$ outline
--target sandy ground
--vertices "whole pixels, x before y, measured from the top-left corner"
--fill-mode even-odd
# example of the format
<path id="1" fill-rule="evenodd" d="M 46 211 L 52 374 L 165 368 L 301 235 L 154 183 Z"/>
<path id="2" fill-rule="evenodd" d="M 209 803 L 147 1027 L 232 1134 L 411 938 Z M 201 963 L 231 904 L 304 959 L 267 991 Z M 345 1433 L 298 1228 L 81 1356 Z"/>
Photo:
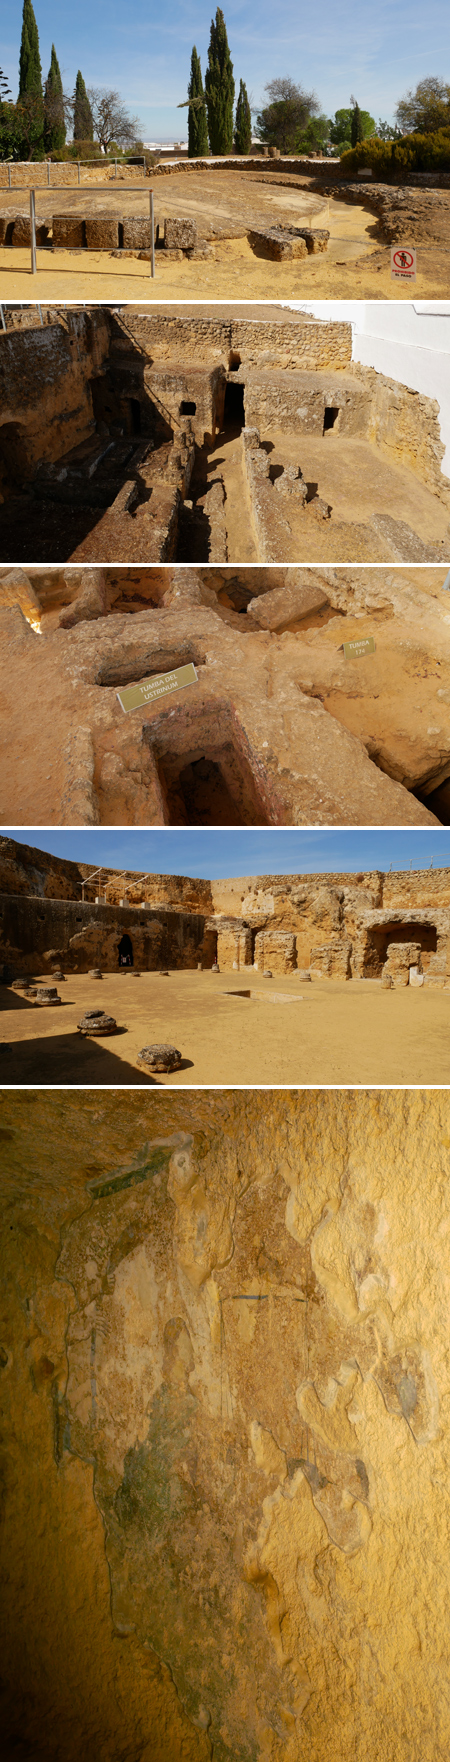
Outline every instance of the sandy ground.
<path id="1" fill-rule="evenodd" d="M 106 975 L 100 983 L 85 975 L 73 975 L 60 985 L 61 1007 L 41 1009 L 2 987 L 1 1065 L 3 1085 L 151 1085 L 181 1086 L 226 1085 L 447 1085 L 450 1075 L 450 991 L 420 989 L 384 991 L 378 981 L 302 983 L 296 974 L 265 979 L 248 968 L 240 973 L 178 972 L 165 977 L 156 973 Z M 134 1065 L 141 1046 L 162 1041 L 176 1045 L 183 1055 L 183 1069 L 169 1077 L 147 1078 Z M 85 1009 L 98 1005 L 117 1017 L 118 1034 L 102 1042 L 83 1040 L 75 1026 Z M 251 989 L 251 999 L 226 995 L 242 987 Z"/>
<path id="2" fill-rule="evenodd" d="M 331 521 L 318 521 L 310 510 L 298 507 L 293 499 L 276 501 L 276 509 L 288 523 L 292 537 L 283 539 L 283 553 L 277 561 L 295 563 L 389 562 L 389 549 L 382 535 L 361 530 L 378 512 L 407 523 L 422 540 L 435 544 L 448 533 L 449 509 L 406 467 L 394 463 L 368 440 L 330 435 L 322 436 L 270 429 L 270 465 L 292 463 L 300 466 L 305 482 L 317 485 L 318 495 L 333 508 Z M 210 483 L 221 472 L 225 486 L 228 560 L 233 564 L 256 564 L 259 556 L 250 508 L 240 434 L 231 429 L 218 436 L 215 448 L 208 453 L 207 476 Z M 268 438 L 261 428 L 261 441 Z"/>
<path id="3" fill-rule="evenodd" d="M 280 265 L 256 256 L 245 237 L 222 240 L 213 246 L 214 256 L 204 261 L 173 262 L 158 250 L 155 281 L 151 280 L 150 265 L 133 258 L 115 259 L 109 253 L 37 252 L 38 273 L 32 278 L 29 251 L 0 249 L 0 298 L 5 301 L 19 299 L 94 301 L 160 299 L 163 292 L 170 300 L 312 298 L 408 299 L 448 297 L 449 252 L 425 246 L 419 247 L 416 283 L 406 284 L 391 280 L 389 247 L 379 244 L 377 216 L 367 208 L 324 197 L 309 187 L 306 178 L 303 186 L 260 182 L 256 174 L 232 172 L 190 173 L 181 172 L 154 180 L 155 219 L 161 225 L 166 215 L 196 218 L 200 234 L 211 228 L 285 224 L 325 226 L 331 233 L 327 253 Z M 47 218 L 55 212 L 71 211 L 148 214 L 150 184 L 133 196 L 123 187 L 85 191 L 83 203 L 72 189 L 38 193 L 38 217 Z M 28 192 L 0 192 L 0 214 L 29 213 Z"/>

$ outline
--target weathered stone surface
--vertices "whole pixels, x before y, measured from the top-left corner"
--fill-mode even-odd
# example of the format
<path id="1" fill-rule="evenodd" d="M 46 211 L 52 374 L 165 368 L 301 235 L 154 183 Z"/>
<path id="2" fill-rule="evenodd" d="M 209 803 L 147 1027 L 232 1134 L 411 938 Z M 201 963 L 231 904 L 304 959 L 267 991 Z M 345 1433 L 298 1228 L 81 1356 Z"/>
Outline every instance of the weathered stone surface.
<path id="1" fill-rule="evenodd" d="M 290 229 L 275 226 L 262 229 L 252 229 L 248 234 L 249 243 L 257 253 L 275 261 L 281 261 L 305 258 L 308 253 L 307 244 L 304 236 L 296 236 L 296 229 Z"/>
<path id="2" fill-rule="evenodd" d="M 117 1026 L 116 1020 L 105 1011 L 98 1009 L 92 1009 L 86 1011 L 77 1025 L 80 1032 L 85 1036 L 100 1037 L 107 1036 L 116 1032 Z"/>
<path id="3" fill-rule="evenodd" d="M 299 577 L 300 572 L 293 572 L 292 586 L 289 581 L 285 587 L 278 587 L 250 601 L 248 611 L 260 629 L 280 630 L 287 629 L 291 623 L 322 609 L 329 603 L 325 586 L 319 577 L 315 579 L 305 573 Z"/>
<path id="4" fill-rule="evenodd" d="M 117 216 L 98 213 L 94 215 L 87 215 L 85 221 L 87 250 L 104 250 L 108 251 L 118 247 L 119 239 L 119 220 Z"/>
<path id="5" fill-rule="evenodd" d="M 139 1068 L 153 1072 L 167 1073 L 179 1068 L 182 1062 L 182 1055 L 174 1046 L 163 1044 L 146 1045 L 139 1053 L 136 1062 Z"/>
<path id="6" fill-rule="evenodd" d="M 124 248 L 130 248 L 142 250 L 151 248 L 152 239 L 151 234 L 151 222 L 150 218 L 140 217 L 136 217 L 125 215 L 123 222 L 123 242 Z"/>
<path id="7" fill-rule="evenodd" d="M 86 245 L 86 225 L 84 217 L 76 210 L 66 214 L 62 213 L 54 214 L 52 220 L 52 242 L 54 247 L 63 248 L 80 248 Z"/>
<path id="8" fill-rule="evenodd" d="M 7 1279 L 1 1341 L 7 1576 L 3 1603 L 4 1749 L 74 1762 L 98 1753 L 99 1738 L 109 1762 L 128 1754 L 153 1762 L 240 1762 L 260 1755 L 274 1762 L 381 1762 L 407 1762 L 448 1762 L 445 1631 L 448 1596 L 444 1491 L 449 1465 L 447 1315 L 446 1311 L 448 1156 L 445 1091 L 121 1093 L 103 1097 L 88 1089 L 83 1095 L 35 1092 L 2 1100 L 2 1225 Z"/>
<path id="9" fill-rule="evenodd" d="M 382 979 L 390 977 L 395 986 L 408 986 L 410 977 L 410 969 L 414 968 L 415 973 L 418 977 L 422 974 L 421 957 L 421 946 L 419 942 L 392 942 L 387 944 L 387 959 L 382 972 Z"/>
<path id="10" fill-rule="evenodd" d="M 192 219 L 174 218 L 164 219 L 164 248 L 169 249 L 177 249 L 186 250 L 195 248 L 197 236 L 196 222 Z"/>
<path id="11" fill-rule="evenodd" d="M 377 726 L 377 701 L 368 700 L 367 679 L 374 657 L 346 669 L 341 645 L 345 627 L 340 618 L 327 651 L 329 624 L 315 650 L 288 631 L 272 646 L 268 690 L 268 634 L 257 630 L 240 635 L 245 621 L 237 615 L 228 626 L 208 604 L 182 603 L 187 570 L 179 569 L 172 574 L 174 597 L 169 606 L 106 618 L 103 625 L 83 621 L 69 632 L 50 631 L 43 643 L 22 620 L 28 641 L 37 644 L 33 659 L 35 706 L 32 723 L 38 751 L 47 737 L 50 763 L 22 780 L 20 820 L 28 825 L 40 802 L 38 817 L 44 823 L 169 824 L 172 810 L 164 802 L 156 757 L 174 764 L 176 734 L 178 754 L 192 752 L 192 733 L 199 761 L 206 750 L 216 764 L 216 753 L 231 745 L 240 771 L 238 810 L 245 823 L 330 824 L 436 824 L 426 807 L 388 774 L 403 746 L 403 701 L 397 699 L 393 739 L 381 767 L 367 756 L 366 740 Z M 119 709 L 115 687 L 172 668 L 186 658 L 200 664 L 198 683 L 163 712 L 158 702 L 145 704 L 127 718 Z M 28 681 L 28 658 L 11 650 L 8 632 L 8 667 L 3 684 L 8 703 L 8 752 L 22 737 L 21 693 Z M 447 739 L 430 734 L 427 744 L 432 764 L 427 765 L 427 775 L 439 782 L 448 772 Z M 322 687 L 322 660 L 326 653 L 342 683 L 337 696 Z M 4 799 L 8 800 L 9 771 L 7 763 L 3 780 Z M 447 709 L 438 716 L 443 732 L 448 720 Z M 431 686 L 418 684 L 426 702 Z M 407 655 L 397 631 L 406 674 Z M 11 807 L 17 816 L 17 785 Z M 78 727 L 74 727 L 74 686 Z M 354 718 L 355 731 L 342 725 Z M 53 781 L 45 779 L 53 764 Z"/>
<path id="12" fill-rule="evenodd" d="M 15 568 L 8 571 L 0 577 L 0 606 L 4 607 L 18 605 L 26 618 L 36 628 L 40 628 L 41 608 L 40 603 L 27 574 L 21 568 Z"/>
<path id="13" fill-rule="evenodd" d="M 23 248 L 31 245 L 31 220 L 29 216 L 19 215 L 15 218 L 12 230 L 12 239 L 11 241 L 13 246 Z M 44 246 L 47 242 L 49 231 L 49 223 L 36 219 L 36 242 L 37 246 Z"/>
<path id="14" fill-rule="evenodd" d="M 96 619 L 102 617 L 106 610 L 106 598 L 104 572 L 100 569 L 94 571 L 86 569 L 80 572 L 80 579 L 76 593 L 69 606 L 65 607 L 59 617 L 60 628 L 67 629 L 73 628 L 75 624 L 82 621 Z"/>

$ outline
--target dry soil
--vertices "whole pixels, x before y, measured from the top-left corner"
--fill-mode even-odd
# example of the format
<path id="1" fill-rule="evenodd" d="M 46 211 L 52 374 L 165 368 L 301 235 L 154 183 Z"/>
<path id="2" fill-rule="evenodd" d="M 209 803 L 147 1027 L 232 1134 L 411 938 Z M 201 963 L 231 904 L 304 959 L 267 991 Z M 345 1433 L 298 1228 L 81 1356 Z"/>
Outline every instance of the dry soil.
<path id="1" fill-rule="evenodd" d="M 190 173 L 184 171 L 154 180 L 155 218 L 161 225 L 166 215 L 196 218 L 201 235 L 214 227 L 225 230 L 281 224 L 306 224 L 328 228 L 330 235 L 327 253 L 281 264 L 256 256 L 246 237 L 222 238 L 212 246 L 213 255 L 205 260 L 176 262 L 158 250 L 155 281 L 151 281 L 150 264 L 131 257 L 115 258 L 108 252 L 91 253 L 37 251 L 37 275 L 31 276 L 29 250 L 0 249 L 0 293 L 2 299 L 138 300 L 166 297 L 170 300 L 328 298 L 393 299 L 442 298 L 448 295 L 448 251 L 432 245 L 419 245 L 416 283 L 391 281 L 389 247 L 380 242 L 378 217 L 367 207 L 344 202 L 337 197 L 321 197 L 306 178 L 302 188 L 296 178 L 292 186 L 259 179 L 257 173 L 223 171 Z M 150 183 L 140 194 L 129 194 L 124 187 L 83 191 L 84 203 L 73 189 L 38 192 L 38 217 L 47 218 L 57 211 L 110 212 L 148 215 Z M 0 214 L 29 213 L 28 192 L 0 193 Z"/>
<path id="2" fill-rule="evenodd" d="M 58 986 L 62 1003 L 54 1008 L 35 1006 L 18 993 L 2 988 L 2 1070 L 4 1085 L 176 1085 L 287 1086 L 375 1084 L 383 1086 L 448 1084 L 450 1060 L 450 990 L 419 988 L 384 991 L 378 981 L 321 981 L 303 984 L 295 973 L 265 980 L 260 973 L 246 969 L 239 972 L 172 972 L 167 978 L 157 973 L 143 973 L 138 979 L 131 971 L 105 975 L 101 982 L 76 973 Z M 163 1042 L 175 1045 L 183 1055 L 183 1069 L 166 1077 L 148 1078 L 135 1066 L 136 1055 L 144 1045 Z M 105 1040 L 85 1040 L 75 1027 L 85 1010 L 97 1005 L 117 1017 L 118 1034 Z M 249 988 L 251 998 L 228 995 Z"/>

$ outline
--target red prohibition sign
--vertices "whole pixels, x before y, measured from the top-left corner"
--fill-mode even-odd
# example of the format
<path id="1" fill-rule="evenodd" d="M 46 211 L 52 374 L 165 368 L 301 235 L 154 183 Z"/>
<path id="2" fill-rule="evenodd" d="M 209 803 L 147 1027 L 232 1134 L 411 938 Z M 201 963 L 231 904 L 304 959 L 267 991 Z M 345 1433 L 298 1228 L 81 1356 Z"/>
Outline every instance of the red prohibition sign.
<path id="1" fill-rule="evenodd" d="M 409 251 L 401 249 L 393 253 L 393 261 L 396 268 L 403 269 L 410 269 L 413 265 L 414 259 L 412 253 Z"/>

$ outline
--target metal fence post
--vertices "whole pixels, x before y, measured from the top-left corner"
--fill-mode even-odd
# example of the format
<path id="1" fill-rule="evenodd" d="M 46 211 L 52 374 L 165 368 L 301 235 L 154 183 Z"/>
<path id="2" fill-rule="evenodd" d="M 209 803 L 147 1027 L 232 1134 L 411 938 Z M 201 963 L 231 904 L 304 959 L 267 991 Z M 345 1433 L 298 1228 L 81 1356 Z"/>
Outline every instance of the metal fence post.
<path id="1" fill-rule="evenodd" d="M 153 190 L 150 193 L 150 208 L 151 230 L 151 277 L 155 278 L 155 249 L 154 226 L 154 195 Z"/>
<path id="2" fill-rule="evenodd" d="M 78 170 L 78 183 L 79 185 L 81 180 L 80 177 L 80 163 L 78 160 L 77 164 Z"/>
<path id="3" fill-rule="evenodd" d="M 50 165 L 51 163 L 49 159 L 47 162 L 47 182 L 49 186 L 50 184 Z"/>
<path id="4" fill-rule="evenodd" d="M 11 187 L 11 166 L 12 165 L 8 164 L 8 185 L 10 189 Z"/>
<path id="5" fill-rule="evenodd" d="M 37 272 L 36 254 L 36 220 L 35 197 L 35 190 L 34 187 L 30 189 L 30 220 L 31 242 L 31 273 L 34 274 Z"/>
<path id="6" fill-rule="evenodd" d="M 115 162 L 114 160 L 115 166 L 115 177 L 117 180 L 117 157 L 115 157 Z"/>

